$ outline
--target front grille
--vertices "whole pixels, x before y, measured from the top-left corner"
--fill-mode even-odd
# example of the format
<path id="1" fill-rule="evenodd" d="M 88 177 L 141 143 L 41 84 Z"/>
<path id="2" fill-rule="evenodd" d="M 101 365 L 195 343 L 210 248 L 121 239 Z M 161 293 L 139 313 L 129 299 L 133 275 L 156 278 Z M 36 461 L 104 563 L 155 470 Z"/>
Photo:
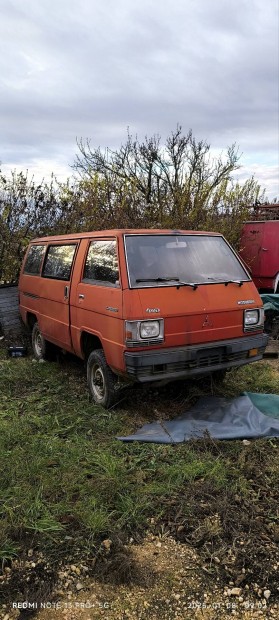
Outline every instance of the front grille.
<path id="1" fill-rule="evenodd" d="M 239 361 L 240 363 L 253 358 L 249 358 L 249 350 L 239 351 L 228 354 L 225 349 L 220 348 L 220 350 L 204 351 L 197 355 L 196 359 L 188 360 L 184 360 L 173 362 L 138 367 L 136 373 L 138 377 L 143 377 L 149 375 L 158 375 L 166 373 L 179 373 L 183 372 L 191 374 L 191 371 L 207 368 L 209 371 L 213 371 L 215 367 L 221 365 L 229 367 L 235 364 Z M 265 347 L 258 348 L 258 356 L 256 357 L 263 355 Z"/>
<path id="2" fill-rule="evenodd" d="M 229 354 L 223 352 L 214 355 L 209 353 L 206 355 L 201 356 L 194 362 L 195 366 L 192 366 L 197 368 L 208 367 L 219 364 L 228 363 L 234 361 L 246 359 L 248 356 L 248 351 L 241 351 Z"/>
<path id="3" fill-rule="evenodd" d="M 129 348 L 136 348 L 148 346 L 157 346 L 158 344 L 162 344 L 164 340 L 163 338 L 157 338 L 156 341 L 153 337 L 153 339 L 149 340 L 148 339 L 139 341 L 127 341 L 126 343 L 126 347 Z"/>

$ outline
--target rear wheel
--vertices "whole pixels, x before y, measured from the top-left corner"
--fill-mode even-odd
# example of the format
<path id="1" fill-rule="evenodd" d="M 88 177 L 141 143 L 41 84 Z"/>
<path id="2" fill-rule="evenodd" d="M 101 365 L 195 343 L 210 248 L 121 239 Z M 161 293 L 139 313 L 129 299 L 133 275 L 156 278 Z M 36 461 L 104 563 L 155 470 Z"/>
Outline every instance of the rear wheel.
<path id="1" fill-rule="evenodd" d="M 36 322 L 33 327 L 32 332 L 32 345 L 34 356 L 37 360 L 48 360 L 52 359 L 55 351 L 55 346 L 53 345 L 44 338 L 40 330 L 38 322 Z"/>
<path id="2" fill-rule="evenodd" d="M 90 353 L 87 362 L 87 376 L 88 386 L 92 397 L 95 403 L 100 405 L 108 409 L 115 403 L 116 397 L 116 393 L 115 389 L 117 378 L 108 365 L 106 361 L 104 353 L 102 349 L 97 349 Z"/>

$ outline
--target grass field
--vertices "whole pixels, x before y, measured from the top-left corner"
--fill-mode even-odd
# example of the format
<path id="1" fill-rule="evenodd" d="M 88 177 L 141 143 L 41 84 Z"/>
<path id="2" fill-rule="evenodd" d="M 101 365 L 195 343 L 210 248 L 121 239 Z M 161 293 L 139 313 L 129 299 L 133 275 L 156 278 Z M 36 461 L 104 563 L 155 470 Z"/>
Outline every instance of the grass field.
<path id="1" fill-rule="evenodd" d="M 0 560 L 3 570 L 8 567 L 10 577 L 2 580 L 2 602 L 10 600 L 12 595 L 26 595 L 26 588 L 35 588 L 39 578 L 47 579 L 49 589 L 55 583 L 57 571 L 64 562 L 86 560 L 94 575 L 105 576 L 102 540 L 110 539 L 110 565 L 116 579 L 125 581 L 131 577 L 128 555 L 126 564 L 117 565 L 117 555 L 131 537 L 139 542 L 146 531 L 165 532 L 193 546 L 201 556 L 210 576 L 225 582 L 243 574 L 242 583 L 256 581 L 262 587 L 277 588 L 279 560 L 278 468 L 279 460 L 278 439 L 243 441 L 217 441 L 207 438 L 178 445 L 124 444 L 116 439 L 117 435 L 130 434 L 145 422 L 173 417 L 188 408 L 202 395 L 210 392 L 232 396 L 244 391 L 279 393 L 279 363 L 255 363 L 229 373 L 222 388 L 203 381 L 188 385 L 171 385 L 159 390 L 128 388 L 117 407 L 108 412 L 92 404 L 89 399 L 82 364 L 68 357 L 52 363 L 35 363 L 31 358 L 9 359 L 3 346 L 0 350 L 0 439 L 1 461 L 0 498 Z M 34 550 L 37 575 L 27 583 L 22 561 L 27 558 L 30 549 Z"/>

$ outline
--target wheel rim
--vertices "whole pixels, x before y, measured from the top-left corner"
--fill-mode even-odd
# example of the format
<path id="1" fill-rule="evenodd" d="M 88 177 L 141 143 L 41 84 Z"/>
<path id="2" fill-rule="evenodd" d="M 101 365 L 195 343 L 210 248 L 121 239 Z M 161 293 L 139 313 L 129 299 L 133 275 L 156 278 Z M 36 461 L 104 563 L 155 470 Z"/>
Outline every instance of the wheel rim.
<path id="1" fill-rule="evenodd" d="M 106 393 L 105 380 L 103 370 L 100 365 L 96 363 L 96 364 L 93 365 L 91 375 L 91 381 L 92 391 L 96 400 L 101 401 L 104 399 Z"/>
<path id="2" fill-rule="evenodd" d="M 38 330 L 35 334 L 34 342 L 34 346 L 35 352 L 38 357 L 42 357 L 43 347 L 43 342 L 41 333 Z"/>

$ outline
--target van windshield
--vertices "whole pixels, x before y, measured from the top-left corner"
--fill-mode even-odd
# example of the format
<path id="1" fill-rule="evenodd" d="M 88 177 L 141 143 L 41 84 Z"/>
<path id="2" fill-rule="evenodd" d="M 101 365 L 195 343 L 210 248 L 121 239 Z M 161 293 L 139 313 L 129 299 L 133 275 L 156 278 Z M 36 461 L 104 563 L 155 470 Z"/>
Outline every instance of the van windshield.
<path id="1" fill-rule="evenodd" d="M 173 286 L 182 283 L 197 284 L 242 281 L 249 281 L 250 278 L 229 246 L 222 236 L 160 234 L 152 235 L 125 235 L 125 246 L 130 288 L 136 288 L 166 286 Z"/>

